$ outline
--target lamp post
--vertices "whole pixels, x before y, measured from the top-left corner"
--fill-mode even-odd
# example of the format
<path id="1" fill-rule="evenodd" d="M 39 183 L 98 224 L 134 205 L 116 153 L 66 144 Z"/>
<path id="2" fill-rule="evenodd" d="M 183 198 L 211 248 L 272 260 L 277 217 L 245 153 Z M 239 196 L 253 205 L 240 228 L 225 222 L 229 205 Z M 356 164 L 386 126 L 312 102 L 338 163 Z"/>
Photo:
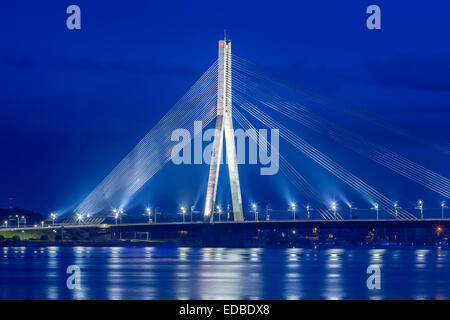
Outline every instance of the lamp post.
<path id="1" fill-rule="evenodd" d="M 112 211 L 114 215 L 115 223 L 117 226 L 118 212 L 116 208 L 115 207 Z"/>
<path id="2" fill-rule="evenodd" d="M 379 205 L 377 204 L 375 204 L 374 207 L 371 208 L 371 210 L 376 210 L 376 219 L 379 220 Z"/>
<path id="3" fill-rule="evenodd" d="M 216 208 L 218 215 L 218 219 L 220 223 L 221 221 L 221 208 L 218 204 L 218 206 L 216 206 Z"/>
<path id="4" fill-rule="evenodd" d="M 398 210 L 399 206 L 397 202 L 395 204 L 394 202 L 395 213 L 395 217 L 397 220 L 398 216 Z"/>
<path id="5" fill-rule="evenodd" d="M 229 221 L 231 213 L 231 208 L 230 204 L 227 204 L 227 222 Z"/>
<path id="6" fill-rule="evenodd" d="M 56 218 L 56 214 L 55 213 L 51 213 L 50 216 L 52 220 L 52 225 L 54 228 L 54 223 Z"/>
<path id="7" fill-rule="evenodd" d="M 193 207 L 195 206 L 191 206 L 190 211 L 190 218 L 191 224 L 193 221 L 193 213 L 195 208 Z"/>
<path id="8" fill-rule="evenodd" d="M 124 211 L 122 208 L 119 213 L 119 223 L 122 224 L 122 216 L 124 215 Z"/>
<path id="9" fill-rule="evenodd" d="M 292 211 L 293 213 L 293 219 L 295 222 L 296 218 L 296 206 L 295 202 L 292 202 L 290 205 L 290 207 L 288 211 Z"/>
<path id="10" fill-rule="evenodd" d="M 335 221 L 337 218 L 337 204 L 334 200 L 331 204 L 331 208 L 333 212 L 334 216 Z"/>
<path id="11" fill-rule="evenodd" d="M 313 209 L 311 205 L 309 204 L 307 204 L 306 209 L 307 213 L 307 217 L 308 221 L 310 218 L 310 214 L 312 210 L 313 212 Z"/>
<path id="12" fill-rule="evenodd" d="M 252 210 L 255 216 L 255 221 L 258 221 L 258 214 L 257 207 L 256 203 L 252 203 Z"/>
<path id="13" fill-rule="evenodd" d="M 271 206 L 272 205 L 268 204 L 266 206 L 266 221 L 269 221 L 270 219 L 270 217 L 269 212 L 272 211 Z"/>
<path id="14" fill-rule="evenodd" d="M 449 207 L 446 206 L 446 202 L 444 201 L 441 202 L 442 215 L 442 219 L 444 219 L 444 209 Z"/>
<path id="15" fill-rule="evenodd" d="M 353 214 L 352 216 L 353 210 L 357 210 L 359 208 L 354 207 L 352 202 L 351 201 L 349 205 L 350 219 L 353 219 Z"/>
<path id="16" fill-rule="evenodd" d="M 147 206 L 146 211 L 148 218 L 148 222 L 150 225 L 151 221 L 151 209 L 152 208 L 148 207 Z"/>
<path id="17" fill-rule="evenodd" d="M 4 220 L 5 229 L 6 228 L 8 227 L 8 220 Z"/>
<path id="18" fill-rule="evenodd" d="M 20 222 L 19 215 L 15 215 L 17 222 L 17 228 L 20 228 Z"/>
<path id="19" fill-rule="evenodd" d="M 423 201 L 421 200 L 419 200 L 417 204 L 416 210 L 417 208 L 420 212 L 420 218 L 423 219 Z"/>
<path id="20" fill-rule="evenodd" d="M 185 223 L 185 216 L 186 210 L 184 206 L 181 206 L 180 209 L 183 219 L 183 223 Z"/>

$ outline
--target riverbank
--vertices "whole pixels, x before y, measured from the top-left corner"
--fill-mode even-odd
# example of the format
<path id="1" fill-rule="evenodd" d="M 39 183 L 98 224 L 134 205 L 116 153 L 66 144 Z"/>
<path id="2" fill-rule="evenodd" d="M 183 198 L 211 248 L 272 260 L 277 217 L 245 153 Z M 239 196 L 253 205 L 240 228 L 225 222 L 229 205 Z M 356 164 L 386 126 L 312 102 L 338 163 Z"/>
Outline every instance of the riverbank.
<path id="1" fill-rule="evenodd" d="M 73 241 L 64 240 L 62 241 L 28 240 L 9 240 L 0 241 L 0 247 L 175 247 L 202 248 L 211 246 L 203 246 L 201 242 L 195 241 L 184 242 L 176 241 L 158 241 L 136 240 L 120 240 L 98 241 L 81 240 Z M 425 244 L 401 243 L 391 243 L 387 242 L 373 243 L 338 243 L 326 242 L 324 243 L 315 243 L 298 245 L 288 244 L 268 244 L 244 243 L 240 246 L 217 246 L 227 248 L 265 248 L 269 249 L 286 248 L 313 248 L 311 249 L 326 248 L 391 248 L 389 249 L 400 248 L 412 248 L 416 249 L 423 248 L 433 248 L 446 249 L 450 248 L 447 243 Z"/>

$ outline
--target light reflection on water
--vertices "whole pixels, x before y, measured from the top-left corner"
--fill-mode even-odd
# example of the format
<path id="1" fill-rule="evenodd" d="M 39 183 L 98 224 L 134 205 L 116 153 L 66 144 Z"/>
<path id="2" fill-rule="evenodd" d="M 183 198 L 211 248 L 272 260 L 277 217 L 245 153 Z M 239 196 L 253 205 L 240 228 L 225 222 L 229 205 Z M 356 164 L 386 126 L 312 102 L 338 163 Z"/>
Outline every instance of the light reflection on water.
<path id="1" fill-rule="evenodd" d="M 211 248 L 93 248 L 82 247 L 66 248 L 51 247 L 43 248 L 2 248 L 0 255 L 0 299 L 450 299 L 450 255 L 448 250 L 440 248 L 418 249 L 344 249 L 340 248 L 318 249 L 295 248 L 289 249 L 263 249 L 259 248 L 239 249 Z M 81 290 L 69 290 L 66 286 L 67 277 L 66 270 L 69 265 L 78 265 L 81 269 Z M 367 272 L 368 265 L 378 265 L 381 270 L 381 290 L 370 290 L 366 288 Z"/>

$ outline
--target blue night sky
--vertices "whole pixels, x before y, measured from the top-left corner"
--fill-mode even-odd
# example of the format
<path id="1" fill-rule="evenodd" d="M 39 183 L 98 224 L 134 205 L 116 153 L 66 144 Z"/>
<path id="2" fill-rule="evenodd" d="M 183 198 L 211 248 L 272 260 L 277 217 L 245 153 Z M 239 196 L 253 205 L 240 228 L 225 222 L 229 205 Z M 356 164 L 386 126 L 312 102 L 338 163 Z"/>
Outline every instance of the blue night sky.
<path id="1" fill-rule="evenodd" d="M 450 3 L 446 1 L 227 1 L 227 9 L 218 1 L 62 1 L 3 1 L 0 5 L 1 48 L 0 53 L 0 207 L 6 207 L 10 196 L 14 197 L 16 206 L 46 213 L 55 209 L 60 213 L 73 209 L 115 166 L 139 141 L 217 58 L 217 41 L 223 37 L 223 30 L 227 29 L 233 44 L 233 53 L 268 69 L 274 70 L 302 86 L 306 86 L 377 115 L 432 141 L 448 143 L 450 134 Z M 334 144 L 312 135 L 307 140 L 391 198 L 411 207 L 421 197 L 429 207 L 438 207 L 443 197 L 349 152 L 340 151 Z M 149 204 L 172 210 L 176 205 L 196 202 L 202 208 L 207 176 L 207 166 L 176 167 L 169 164 L 139 192 L 132 204 L 138 206 Z M 348 126 L 363 135 L 446 177 L 450 177 L 449 156 L 424 146 L 413 139 L 405 139 L 359 123 L 346 123 L 346 114 L 335 113 L 332 120 Z M 241 169 L 244 209 L 250 200 L 264 205 L 268 200 L 281 209 L 290 200 L 299 200 L 295 188 L 280 174 L 274 177 L 260 177 L 256 168 Z M 288 146 L 281 145 L 281 153 L 320 191 L 339 201 L 348 201 L 350 197 L 362 207 L 369 205 L 332 176 Z M 66 27 L 66 9 L 69 4 L 79 4 L 82 14 L 82 30 L 69 31 Z M 366 7 L 372 4 L 380 5 L 382 30 L 366 29 Z M 224 203 L 229 199 L 226 188 L 218 191 L 218 199 Z"/>

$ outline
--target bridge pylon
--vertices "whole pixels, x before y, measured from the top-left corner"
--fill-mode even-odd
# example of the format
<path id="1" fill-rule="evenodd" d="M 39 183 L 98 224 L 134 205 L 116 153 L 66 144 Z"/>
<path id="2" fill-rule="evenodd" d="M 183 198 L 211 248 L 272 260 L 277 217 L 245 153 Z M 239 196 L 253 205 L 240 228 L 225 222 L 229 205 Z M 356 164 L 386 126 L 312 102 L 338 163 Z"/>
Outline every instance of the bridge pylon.
<path id="1" fill-rule="evenodd" d="M 232 90 L 231 67 L 232 60 L 231 51 L 231 41 L 225 39 L 219 41 L 218 80 L 217 110 L 216 127 L 213 144 L 204 210 L 204 217 L 205 221 L 213 221 L 216 195 L 219 175 L 219 171 L 223 152 L 223 139 L 225 135 L 226 153 L 226 161 L 228 168 L 232 200 L 233 213 L 234 221 L 244 221 L 243 216 L 242 201 L 237 163 L 232 116 Z"/>

